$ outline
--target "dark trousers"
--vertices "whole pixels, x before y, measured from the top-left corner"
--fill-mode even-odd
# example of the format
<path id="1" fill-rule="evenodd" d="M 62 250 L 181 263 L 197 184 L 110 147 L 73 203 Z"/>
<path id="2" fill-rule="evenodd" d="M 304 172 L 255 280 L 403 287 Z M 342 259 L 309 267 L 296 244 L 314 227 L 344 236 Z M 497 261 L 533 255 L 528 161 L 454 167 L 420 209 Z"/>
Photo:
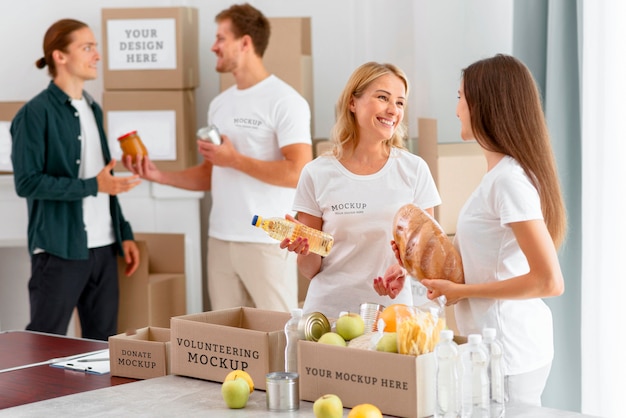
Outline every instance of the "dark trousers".
<path id="1" fill-rule="evenodd" d="M 31 277 L 29 283 L 30 310 L 31 320 L 26 329 L 34 331 L 65 335 L 74 309 L 77 308 L 82 330 L 82 337 L 86 338 L 106 341 L 108 337 L 117 333 L 117 319 L 119 299 L 119 292 L 116 251 L 114 245 L 89 250 L 89 260 L 69 260 L 60 258 L 45 252 L 33 255 L 31 259 Z"/>

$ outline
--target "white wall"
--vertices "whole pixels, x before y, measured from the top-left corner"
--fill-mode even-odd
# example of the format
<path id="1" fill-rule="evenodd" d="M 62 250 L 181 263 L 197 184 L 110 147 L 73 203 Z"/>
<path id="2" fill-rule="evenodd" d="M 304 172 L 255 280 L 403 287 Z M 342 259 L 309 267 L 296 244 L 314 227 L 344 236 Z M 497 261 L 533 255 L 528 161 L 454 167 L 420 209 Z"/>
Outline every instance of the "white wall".
<path id="1" fill-rule="evenodd" d="M 332 126 L 335 101 L 352 71 L 359 65 L 370 60 L 391 62 L 401 67 L 407 74 L 412 85 L 408 111 L 410 136 L 417 137 L 417 116 L 439 118 L 440 142 L 457 142 L 459 125 L 455 116 L 456 95 L 461 69 L 476 59 L 502 52 L 510 53 L 512 48 L 512 0 L 382 0 L 258 0 L 249 2 L 271 17 L 310 16 L 312 21 L 315 109 L 314 137 L 327 137 Z M 0 101 L 27 100 L 44 88 L 49 80 L 45 70 L 37 70 L 33 64 L 42 54 L 42 39 L 47 27 L 57 19 L 71 17 L 87 22 L 99 39 L 101 37 L 101 8 L 190 6 L 199 9 L 201 85 L 197 92 L 198 124 L 204 124 L 209 101 L 218 93 L 218 77 L 214 70 L 215 60 L 210 48 L 214 39 L 216 13 L 234 3 L 226 0 L 93 0 L 87 1 L 65 0 L 23 0 L 16 2 L 2 2 L 0 6 L 0 51 L 3 60 L 0 69 Z M 102 98 L 102 78 L 88 83 L 86 87 L 96 99 Z"/>
<path id="2" fill-rule="evenodd" d="M 311 16 L 312 20 L 312 33 L 315 121 L 313 137 L 327 137 L 333 124 L 335 102 L 348 77 L 358 65 L 370 60 L 395 63 L 407 73 L 412 86 L 407 116 L 411 137 L 417 137 L 417 116 L 439 118 L 440 142 L 457 142 L 459 125 L 455 116 L 456 96 L 461 69 L 476 59 L 500 52 L 510 52 L 512 47 L 512 0 L 392 0 L 258 0 L 249 2 L 270 17 Z M 191 6 L 199 10 L 200 39 L 199 50 L 201 84 L 197 91 L 197 125 L 205 125 L 208 103 L 218 92 L 218 75 L 214 72 L 215 56 L 210 50 L 215 34 L 214 15 L 233 3 L 229 0 L 86 0 L 22 0 L 17 2 L 0 2 L 0 54 L 2 61 L 0 68 L 0 101 L 26 101 L 46 87 L 49 80 L 46 70 L 38 70 L 33 63 L 42 56 L 42 42 L 45 31 L 56 20 L 69 17 L 84 21 L 90 26 L 101 44 L 101 8 Z M 0 283 L 19 281 L 25 286 L 29 274 L 28 255 L 12 249 L 0 249 Z M 6 306 L 1 312 L 2 329 L 20 328 L 26 325 L 28 312 L 27 292 L 24 286 L 18 298 L 14 298 L 23 316 L 11 317 L 13 310 Z M 104 81 L 100 78 L 86 83 L 86 89 L 101 102 Z M 133 219 L 133 213 L 142 213 L 125 201 L 125 213 L 132 224 L 141 226 L 143 219 Z M 0 232 L 17 222 L 10 216 L 2 216 L 0 220 Z M 22 218 L 26 211 L 25 204 L 14 212 Z M 6 295 L 13 291 L 1 287 L 0 292 Z M 167 230 L 168 225 L 161 225 L 161 230 Z M 206 217 L 206 205 L 201 217 Z M 8 202 L 0 197 L 0 204 Z M 9 181 L 4 189 L 10 190 Z"/>
<path id="3" fill-rule="evenodd" d="M 511 53 L 513 46 L 513 0 L 249 0 L 269 17 L 311 16 L 312 32 L 314 91 L 314 137 L 327 137 L 333 124 L 334 104 L 349 75 L 358 65 L 371 60 L 395 63 L 406 72 L 411 83 L 408 112 L 410 137 L 417 137 L 417 116 L 439 119 L 439 142 L 458 142 L 459 124 L 455 116 L 456 98 L 461 69 L 478 59 L 500 52 Z M 86 22 L 101 39 L 101 8 L 190 6 L 198 8 L 200 25 L 200 86 L 197 92 L 197 123 L 204 126 L 209 102 L 218 92 L 218 77 L 214 70 L 215 59 L 210 49 L 214 39 L 216 13 L 238 0 L 24 0 L 12 1 L 2 0 L 0 6 L 0 101 L 26 101 L 46 87 L 49 80 L 45 70 L 36 69 L 33 62 L 42 56 L 42 38 L 49 25 L 60 18 L 72 17 Z M 0 242 L 0 330 L 23 328 L 28 320 L 28 298 L 26 284 L 29 274 L 28 257 L 24 248 L 11 247 L 3 249 Z M 86 89 L 100 102 L 104 84 L 101 78 L 87 84 Z M 14 225 L 15 219 L 10 216 L 0 216 L 0 233 Z M 2 199 L 2 182 L 0 182 L 0 215 L 7 213 L 7 202 Z M 142 213 L 129 202 L 124 202 L 125 214 Z M 26 203 L 12 211 L 25 216 Z M 129 219 L 135 225 L 142 225 L 143 219 Z"/>

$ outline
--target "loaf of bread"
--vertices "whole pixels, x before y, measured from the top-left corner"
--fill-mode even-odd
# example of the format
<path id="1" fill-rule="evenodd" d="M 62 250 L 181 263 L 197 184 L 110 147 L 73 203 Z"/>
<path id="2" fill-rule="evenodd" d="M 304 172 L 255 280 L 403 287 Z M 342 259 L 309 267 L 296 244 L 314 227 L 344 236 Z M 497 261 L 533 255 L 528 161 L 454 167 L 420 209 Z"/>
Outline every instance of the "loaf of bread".
<path id="1" fill-rule="evenodd" d="M 449 238 L 435 219 L 422 209 L 412 204 L 407 204 L 399 209 L 394 218 L 393 231 L 394 239 L 398 248 L 400 257 L 409 274 L 419 281 L 423 279 L 446 279 L 458 283 L 464 283 L 464 277 L 462 263 L 460 255 Z"/>

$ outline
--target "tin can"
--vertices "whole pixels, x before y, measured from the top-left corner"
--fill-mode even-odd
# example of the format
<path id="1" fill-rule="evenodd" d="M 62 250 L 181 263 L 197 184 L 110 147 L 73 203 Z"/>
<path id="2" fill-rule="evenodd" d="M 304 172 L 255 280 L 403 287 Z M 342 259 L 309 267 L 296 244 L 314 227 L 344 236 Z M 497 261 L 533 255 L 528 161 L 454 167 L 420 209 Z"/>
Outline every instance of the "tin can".
<path id="1" fill-rule="evenodd" d="M 221 136 L 218 129 L 215 125 L 210 125 L 212 126 L 204 127 L 200 128 L 197 132 L 197 136 L 199 139 L 211 142 L 216 145 L 220 145 L 222 141 L 221 140 Z"/>
<path id="2" fill-rule="evenodd" d="M 298 373 L 290 372 L 271 372 L 266 375 L 266 401 L 267 409 L 271 411 L 293 411 L 298 410 L 300 401 L 299 396 L 299 377 Z"/>
<path id="3" fill-rule="evenodd" d="M 304 316 L 299 320 L 298 329 L 300 334 L 300 338 L 310 341 L 317 342 L 324 333 L 331 331 L 330 323 L 326 316 L 320 312 L 313 312 Z"/>

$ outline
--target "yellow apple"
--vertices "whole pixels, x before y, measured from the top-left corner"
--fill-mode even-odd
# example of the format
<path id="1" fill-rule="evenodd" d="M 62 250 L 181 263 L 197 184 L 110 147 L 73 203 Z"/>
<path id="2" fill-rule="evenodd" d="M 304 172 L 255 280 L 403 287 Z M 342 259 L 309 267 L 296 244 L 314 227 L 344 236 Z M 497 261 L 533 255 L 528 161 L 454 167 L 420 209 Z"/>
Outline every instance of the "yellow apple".
<path id="1" fill-rule="evenodd" d="M 347 344 L 343 337 L 337 333 L 333 332 L 326 332 L 319 338 L 318 343 L 347 347 Z"/>
<path id="2" fill-rule="evenodd" d="M 222 396 L 227 406 L 232 409 L 240 409 L 245 407 L 249 398 L 250 392 L 250 388 L 248 382 L 243 378 L 238 377 L 232 380 L 228 380 L 222 383 L 221 390 Z"/>
<path id="3" fill-rule="evenodd" d="M 348 414 L 348 418 L 381 418 L 383 417 L 382 413 L 379 408 L 374 405 L 370 404 L 360 404 L 353 407 Z"/>
<path id="4" fill-rule="evenodd" d="M 336 322 L 336 332 L 344 338 L 344 340 L 348 341 L 359 336 L 363 335 L 365 328 L 364 322 L 361 316 L 357 313 L 348 313 L 339 317 Z"/>
<path id="5" fill-rule="evenodd" d="M 379 351 L 396 353 L 398 352 L 397 337 L 397 332 L 385 332 L 376 345 L 376 350 Z"/>
<path id="6" fill-rule="evenodd" d="M 316 418 L 343 418 L 343 405 L 341 399 L 337 395 L 331 394 L 327 394 L 322 396 L 315 401 L 313 405 L 313 411 Z"/>
<path id="7" fill-rule="evenodd" d="M 243 378 L 248 383 L 250 390 L 251 394 L 254 390 L 254 384 L 252 379 L 250 375 L 246 372 L 242 370 L 234 370 L 230 372 L 229 372 L 226 377 L 225 376 L 224 382 L 226 381 L 233 380 L 237 378 Z"/>

